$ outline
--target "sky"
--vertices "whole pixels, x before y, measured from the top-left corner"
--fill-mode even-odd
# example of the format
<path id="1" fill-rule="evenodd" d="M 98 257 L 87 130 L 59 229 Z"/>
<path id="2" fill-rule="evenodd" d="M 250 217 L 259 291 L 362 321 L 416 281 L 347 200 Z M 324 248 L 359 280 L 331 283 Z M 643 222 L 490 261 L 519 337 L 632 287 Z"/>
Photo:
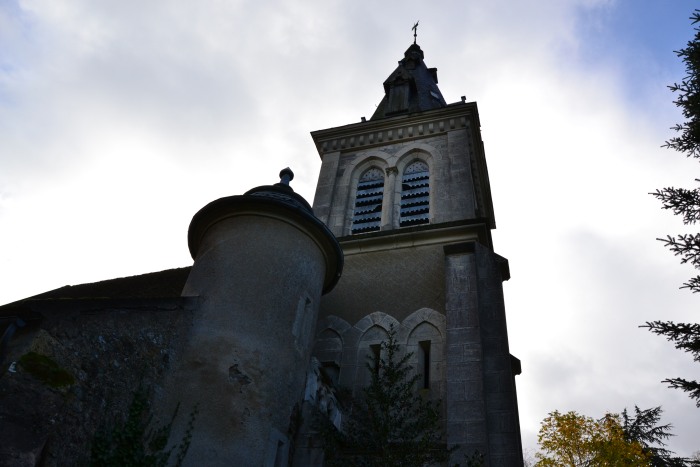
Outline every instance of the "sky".
<path id="1" fill-rule="evenodd" d="M 693 187 L 700 171 L 696 161 L 661 147 L 682 117 L 667 86 L 683 78 L 684 68 L 674 53 L 694 35 L 688 18 L 697 4 L 690 0 L 555 0 L 355 1 L 205 0 L 196 1 L 0 0 L 0 305 L 69 284 L 78 284 L 191 265 L 186 239 L 190 218 L 209 201 L 277 181 L 280 169 L 289 166 L 295 171 L 294 189 L 311 202 L 321 162 L 309 132 L 369 119 L 383 94 L 382 84 L 413 39 L 411 26 L 419 19 L 418 39 L 428 67 L 438 67 L 439 87 L 447 102 L 458 102 L 461 96 L 478 103 L 497 225 L 493 235 L 496 252 L 509 259 L 512 278 L 504 285 L 511 352 L 522 360 L 523 374 L 517 377 L 523 445 L 534 452 L 540 422 L 551 410 L 576 411 L 594 417 L 628 408 L 664 406 L 663 421 L 674 425 L 670 448 L 685 456 L 700 449 L 700 409 L 680 391 L 669 389 L 660 380 L 670 377 L 698 378 L 698 364 L 660 337 L 638 327 L 648 320 L 698 321 L 700 298 L 678 287 L 694 273 L 654 239 L 693 230 L 661 207 L 649 193 L 665 186 Z"/>

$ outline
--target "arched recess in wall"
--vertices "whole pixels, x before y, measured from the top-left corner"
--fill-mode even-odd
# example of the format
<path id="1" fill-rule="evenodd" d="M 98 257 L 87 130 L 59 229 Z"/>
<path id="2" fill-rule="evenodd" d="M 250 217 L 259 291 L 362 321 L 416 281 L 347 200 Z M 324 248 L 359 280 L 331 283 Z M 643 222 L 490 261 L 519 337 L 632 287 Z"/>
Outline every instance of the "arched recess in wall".
<path id="1" fill-rule="evenodd" d="M 446 316 L 437 311 L 429 308 L 422 308 L 415 311 L 405 318 L 401 324 L 402 330 L 401 336 L 407 352 L 413 352 L 410 363 L 419 375 L 418 385 L 419 389 L 429 389 L 432 398 L 445 398 L 445 392 L 445 342 Z"/>
<path id="2" fill-rule="evenodd" d="M 372 152 L 358 154 L 356 160 L 348 164 L 341 179 L 338 183 L 339 186 L 347 186 L 347 197 L 345 203 L 346 213 L 343 230 L 343 235 L 347 235 L 352 234 L 353 218 L 358 185 L 361 177 L 372 167 L 380 169 L 384 175 L 388 166 L 387 161 L 389 155 L 379 151 L 370 151 Z M 384 192 L 388 187 L 384 186 Z"/>
<path id="3" fill-rule="evenodd" d="M 427 163 L 420 159 L 416 159 L 407 166 L 402 173 L 401 182 L 402 186 L 401 190 L 399 224 L 400 227 L 405 227 L 424 224 L 428 224 L 430 220 L 430 171 Z"/>
<path id="4" fill-rule="evenodd" d="M 398 215 L 394 216 L 394 228 L 405 227 L 430 223 L 434 208 L 434 174 L 436 162 L 435 149 L 429 146 L 422 144 L 407 149 L 398 154 L 396 166 L 398 171 L 396 192 L 398 200 Z"/>
<path id="5" fill-rule="evenodd" d="M 351 233 L 354 234 L 371 232 L 380 230 L 381 226 L 385 179 L 384 170 L 376 166 L 372 166 L 362 172 L 356 185 L 351 224 Z"/>
<path id="6" fill-rule="evenodd" d="M 423 321 L 413 328 L 409 335 L 406 347 L 406 352 L 412 353 L 411 357 L 409 361 L 419 378 L 417 382 L 418 389 L 430 390 L 435 394 L 439 394 L 441 390 L 437 387 L 442 379 L 443 357 L 443 340 L 442 335 L 438 329 L 432 324 L 426 321 Z"/>
<path id="7" fill-rule="evenodd" d="M 334 385 L 338 385 L 342 360 L 343 346 L 343 341 L 339 333 L 332 329 L 326 328 L 318 334 L 311 354 L 318 359 L 320 363 L 322 371 L 331 379 Z"/>
<path id="8" fill-rule="evenodd" d="M 374 324 L 362 334 L 358 342 L 357 353 L 357 358 L 356 373 L 354 381 L 355 390 L 368 386 L 371 381 L 371 371 L 365 363 L 370 362 L 381 355 L 381 343 L 388 339 L 388 333 L 386 329 L 376 324 Z"/>

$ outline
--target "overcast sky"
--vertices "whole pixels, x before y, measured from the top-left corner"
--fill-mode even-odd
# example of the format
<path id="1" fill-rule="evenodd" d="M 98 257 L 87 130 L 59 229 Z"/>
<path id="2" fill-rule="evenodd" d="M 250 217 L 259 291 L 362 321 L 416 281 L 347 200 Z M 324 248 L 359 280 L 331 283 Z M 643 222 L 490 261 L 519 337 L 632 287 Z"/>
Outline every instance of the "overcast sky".
<path id="1" fill-rule="evenodd" d="M 653 239 L 689 230 L 646 193 L 668 185 L 692 187 L 700 172 L 697 163 L 661 147 L 681 117 L 666 86 L 681 79 L 685 70 L 673 53 L 693 36 L 688 17 L 697 3 L 691 0 L 345 1 L 192 1 L 0 0 L 0 303 L 10 302 L 58 287 L 191 265 L 185 234 L 193 214 L 210 201 L 278 180 L 278 170 L 289 165 L 297 174 L 291 186 L 311 202 L 321 162 L 308 132 L 356 122 L 371 116 L 383 93 L 382 84 L 413 39 L 411 25 L 420 19 L 418 41 L 429 67 L 438 67 L 439 85 L 447 102 L 478 101 L 496 215 L 495 249 L 510 261 L 512 278 L 505 286 L 511 352 L 522 360 L 523 374 L 517 378 L 524 447 L 534 450 L 540 421 L 552 410 L 575 410 L 597 418 L 607 411 L 662 405 L 677 435 L 670 446 L 684 456 L 700 449 L 700 411 L 688 397 L 659 383 L 664 377 L 698 377 L 698 363 L 638 326 L 652 319 L 699 321 L 700 297 L 677 289 L 693 272 Z"/>

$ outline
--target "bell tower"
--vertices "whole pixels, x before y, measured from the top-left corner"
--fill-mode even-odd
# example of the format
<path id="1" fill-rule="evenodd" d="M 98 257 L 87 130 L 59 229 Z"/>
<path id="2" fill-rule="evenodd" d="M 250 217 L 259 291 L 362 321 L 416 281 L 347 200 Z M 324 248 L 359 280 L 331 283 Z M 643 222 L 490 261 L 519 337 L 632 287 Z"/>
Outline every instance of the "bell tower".
<path id="1" fill-rule="evenodd" d="M 438 87 L 437 70 L 426 66 L 420 46 L 413 42 L 383 85 L 385 94 L 371 118 L 339 127 L 311 132 L 322 162 L 313 210 L 338 239 L 345 256 L 344 274 L 334 290 L 321 299 L 314 355 L 340 385 L 357 390 L 368 382 L 365 360 L 385 338 L 392 324 L 404 350 L 413 353 L 412 367 L 422 374 L 422 390 L 432 398 L 443 400 L 445 439 L 449 446 L 459 445 L 452 462 L 462 462 L 476 450 L 484 455 L 485 465 L 523 465 L 515 383 L 515 375 L 520 373 L 520 362 L 509 353 L 502 282 L 509 279 L 508 261 L 494 252 L 491 236 L 495 221 L 476 102 L 446 103 Z"/>

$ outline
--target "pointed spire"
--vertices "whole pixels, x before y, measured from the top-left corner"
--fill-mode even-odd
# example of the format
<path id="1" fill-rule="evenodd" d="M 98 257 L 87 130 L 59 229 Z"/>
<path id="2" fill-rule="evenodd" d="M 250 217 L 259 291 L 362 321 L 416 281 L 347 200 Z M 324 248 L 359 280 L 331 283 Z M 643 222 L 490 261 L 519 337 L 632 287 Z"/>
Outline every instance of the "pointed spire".
<path id="1" fill-rule="evenodd" d="M 390 76 L 383 83 L 385 95 L 371 118 L 371 120 L 441 108 L 447 105 L 437 85 L 437 68 L 427 68 L 424 62 L 424 53 L 416 41 L 418 21 L 414 26 L 414 42 L 406 51 L 403 59 L 398 62 L 398 66 Z"/>

